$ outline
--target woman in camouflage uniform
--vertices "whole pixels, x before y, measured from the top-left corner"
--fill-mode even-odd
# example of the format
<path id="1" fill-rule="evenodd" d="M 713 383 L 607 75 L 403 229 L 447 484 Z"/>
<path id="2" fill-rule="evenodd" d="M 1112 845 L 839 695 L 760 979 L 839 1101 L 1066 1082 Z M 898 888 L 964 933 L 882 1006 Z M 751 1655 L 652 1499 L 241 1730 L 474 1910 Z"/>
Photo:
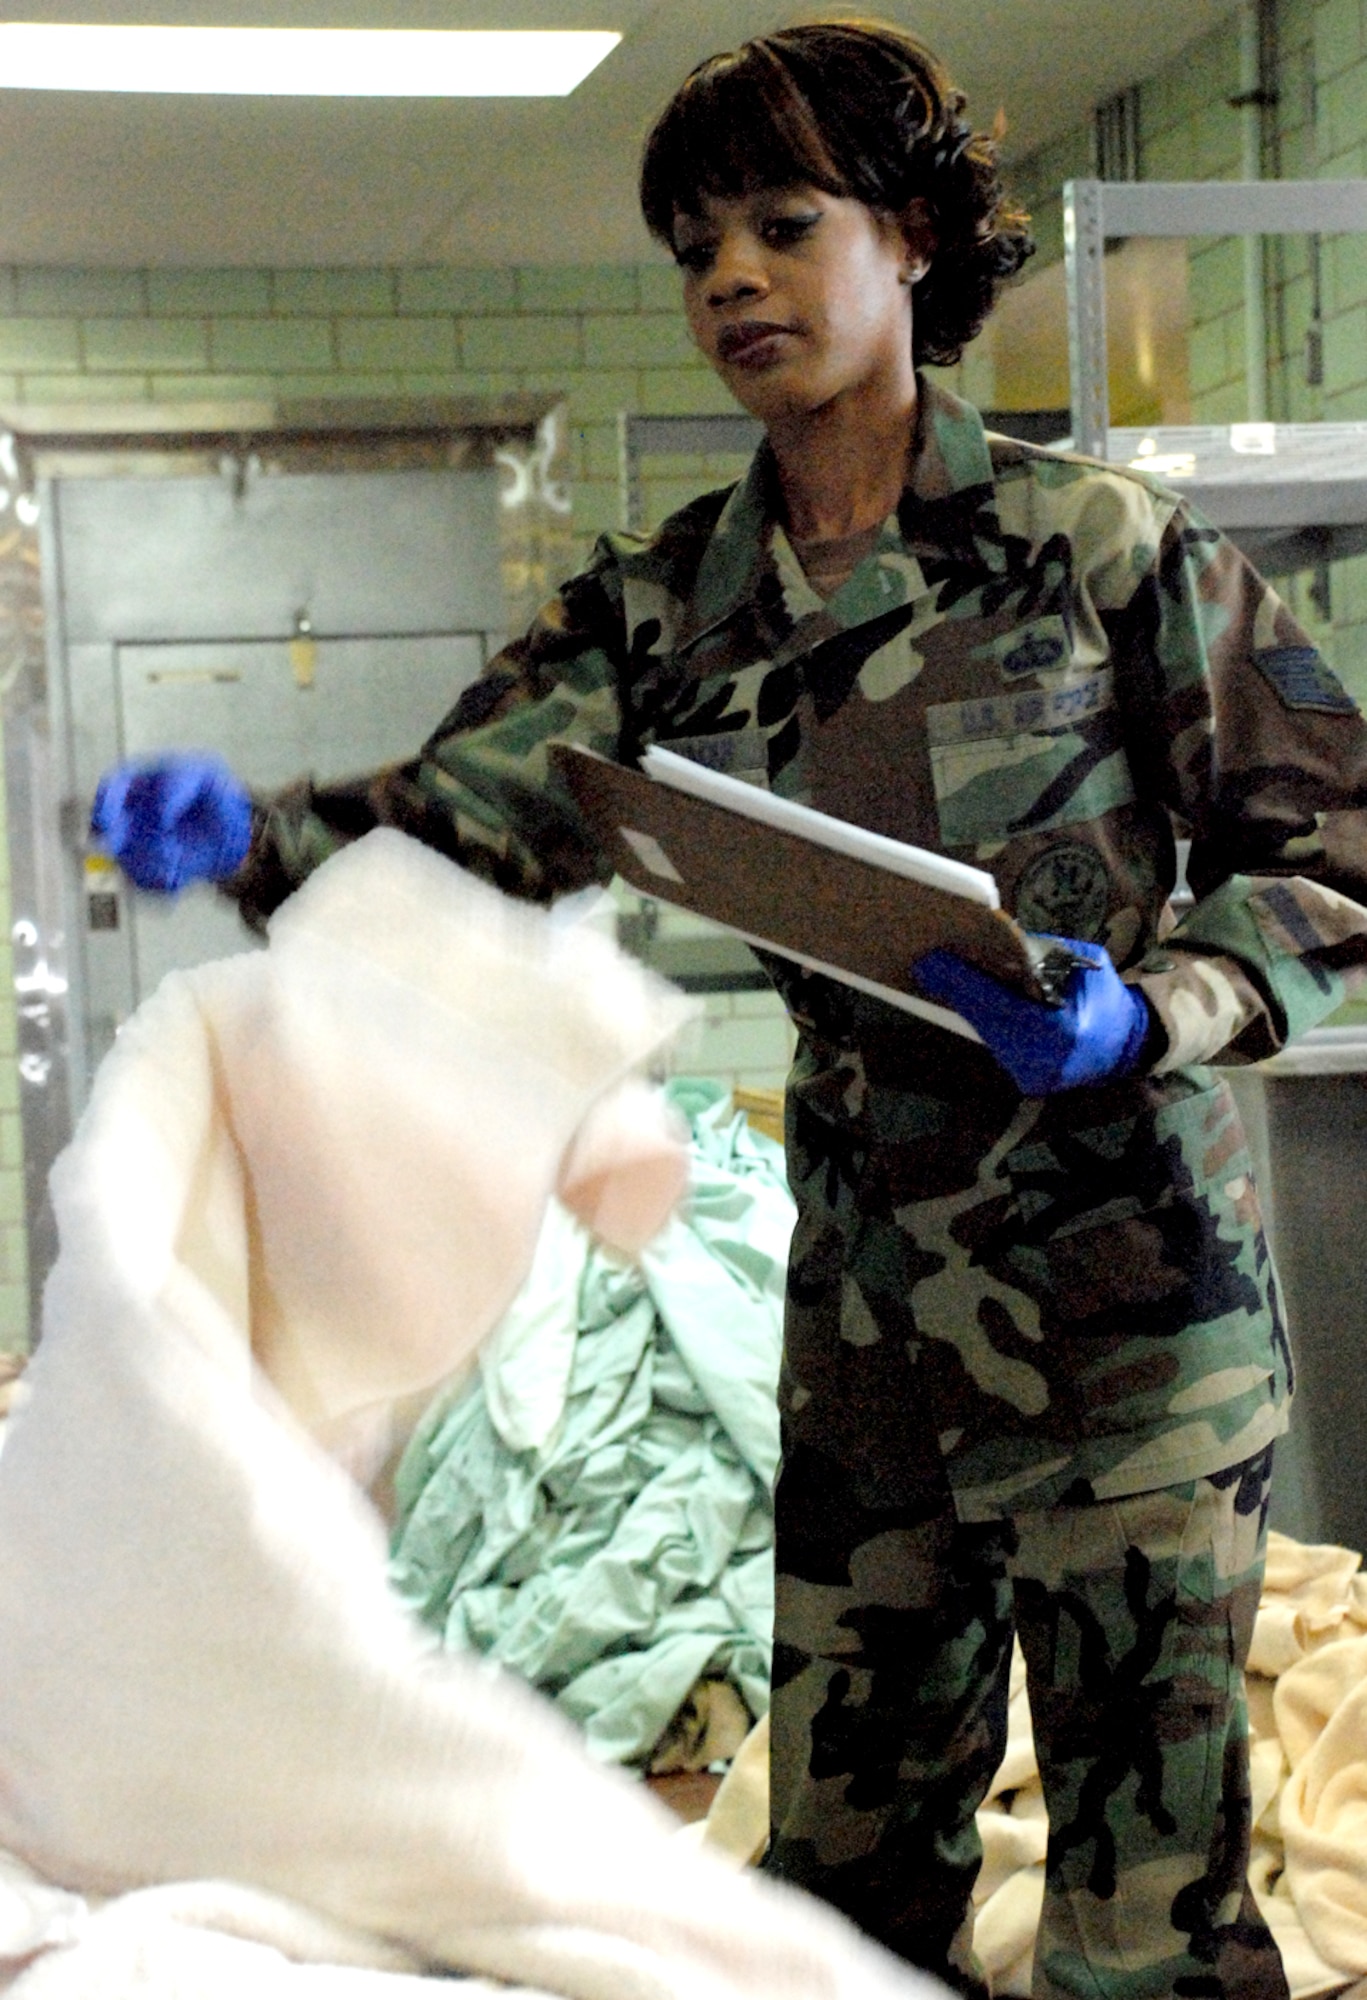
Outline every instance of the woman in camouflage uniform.
<path id="1" fill-rule="evenodd" d="M 211 873 L 260 921 L 330 851 L 379 822 L 400 826 L 517 894 L 546 899 L 601 877 L 605 864 L 546 765 L 547 742 L 566 737 L 626 761 L 655 741 L 862 825 L 988 867 L 1021 924 L 1092 947 L 1057 1010 L 1018 1000 L 949 960 L 924 977 L 980 1027 L 976 1046 L 778 959 L 768 966 L 799 1030 L 787 1106 L 789 1171 L 798 1201 L 781 1400 L 786 1454 L 778 1495 L 772 1871 L 831 1900 L 904 1957 L 978 1991 L 968 1907 L 979 1856 L 973 1816 L 1002 1750 L 1012 1631 L 1023 1643 L 1051 1831 L 1035 1995 L 1283 1996 L 1280 1960 L 1245 1885 L 1250 1818 L 1242 1670 L 1258 1594 L 1272 1441 L 1284 1427 L 1291 1368 L 1243 1138 L 1226 1088 L 1203 1064 L 1256 1061 L 1332 1010 L 1367 959 L 1367 735 L 1354 707 L 1273 593 L 1181 500 L 1140 476 L 986 435 L 977 414 L 921 377 L 915 363 L 954 361 L 1029 248 L 1024 219 L 1004 201 L 994 156 L 933 59 L 900 30 L 850 22 L 794 27 L 700 66 L 651 133 L 642 177 L 646 220 L 678 258 L 693 338 L 768 438 L 744 481 L 684 508 L 647 541 L 613 534 L 402 768 L 250 803 L 224 774 L 188 759 L 112 777 L 96 827 L 146 887 Z M 1177 833 L 1190 834 L 1194 907 L 1177 920 L 1171 903 Z"/>

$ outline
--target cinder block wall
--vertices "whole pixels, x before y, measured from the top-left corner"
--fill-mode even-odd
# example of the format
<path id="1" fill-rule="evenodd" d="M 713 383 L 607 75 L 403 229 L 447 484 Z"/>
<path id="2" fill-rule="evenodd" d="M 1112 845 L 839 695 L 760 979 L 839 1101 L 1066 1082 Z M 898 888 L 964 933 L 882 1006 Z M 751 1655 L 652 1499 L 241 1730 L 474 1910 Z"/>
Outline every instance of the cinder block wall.
<path id="1" fill-rule="evenodd" d="M 623 267 L 165 271 L 0 269 L 0 406 L 128 401 L 160 405 L 275 394 L 292 397 L 418 395 L 493 397 L 520 390 L 562 394 L 570 412 L 576 531 L 585 540 L 620 521 L 618 412 L 693 414 L 734 407 L 689 343 L 678 304 L 678 278 L 671 265 Z M 677 496 L 662 478 L 645 496 L 652 513 L 666 512 Z"/>

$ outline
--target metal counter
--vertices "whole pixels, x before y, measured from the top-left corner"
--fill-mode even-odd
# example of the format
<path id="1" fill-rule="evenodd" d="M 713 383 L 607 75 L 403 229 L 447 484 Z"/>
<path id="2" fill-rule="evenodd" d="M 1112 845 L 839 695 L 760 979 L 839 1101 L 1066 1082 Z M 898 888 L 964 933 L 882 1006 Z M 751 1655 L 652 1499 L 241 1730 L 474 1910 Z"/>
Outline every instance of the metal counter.
<path id="1" fill-rule="evenodd" d="M 1226 1072 L 1248 1129 L 1270 1239 L 1281 1281 L 1297 1370 L 1291 1432 L 1279 1445 L 1271 1524 L 1300 1540 L 1367 1549 L 1367 1184 L 1367 1027 L 1318 1029 L 1264 1066 Z"/>

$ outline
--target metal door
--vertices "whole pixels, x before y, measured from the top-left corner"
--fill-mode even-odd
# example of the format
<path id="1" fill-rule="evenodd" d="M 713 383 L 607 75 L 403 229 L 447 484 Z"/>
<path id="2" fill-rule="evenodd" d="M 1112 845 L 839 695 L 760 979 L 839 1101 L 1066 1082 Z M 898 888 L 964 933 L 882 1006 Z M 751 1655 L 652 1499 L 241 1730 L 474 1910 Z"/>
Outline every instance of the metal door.
<path id="1" fill-rule="evenodd" d="M 485 651 L 479 636 L 443 634 L 308 639 L 288 645 L 275 641 L 119 644 L 115 649 L 117 717 L 122 755 L 138 759 L 172 747 L 210 745 L 255 792 L 277 789 L 305 771 L 336 776 L 410 757 L 429 733 L 450 693 L 478 675 Z M 210 886 L 196 885 L 171 901 L 143 895 L 92 904 L 93 897 L 119 895 L 110 871 L 88 870 L 85 934 L 91 1004 L 106 1015 L 99 1039 L 108 1038 L 108 1013 L 147 997 L 168 970 L 242 949 L 251 940 L 234 908 Z M 117 933 L 91 927 L 119 920 L 127 942 L 126 963 L 112 983 L 97 976 L 99 949 Z M 294 658 L 308 649 L 307 678 L 294 672 Z"/>
<path id="2" fill-rule="evenodd" d="M 129 893 L 119 877 L 85 852 L 83 833 L 98 776 L 111 762 L 172 747 L 216 749 L 256 789 L 272 789 L 300 775 L 342 776 L 413 754 L 502 636 L 496 476 L 492 471 L 263 472 L 244 481 L 236 463 L 221 476 L 62 478 L 49 482 L 43 508 L 51 694 L 62 782 L 69 952 L 70 1093 L 74 1112 L 119 1024 L 169 969 L 249 947 L 251 940 L 232 908 L 206 887 L 170 903 Z"/>

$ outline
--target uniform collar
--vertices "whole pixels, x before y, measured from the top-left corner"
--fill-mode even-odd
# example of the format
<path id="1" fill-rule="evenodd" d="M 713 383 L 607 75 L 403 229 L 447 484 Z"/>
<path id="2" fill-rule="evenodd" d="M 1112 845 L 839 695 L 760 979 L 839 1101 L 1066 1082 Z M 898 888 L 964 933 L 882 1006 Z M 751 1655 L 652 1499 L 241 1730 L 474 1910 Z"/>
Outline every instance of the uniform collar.
<path id="1" fill-rule="evenodd" d="M 982 419 L 971 406 L 919 374 L 916 432 L 908 478 L 895 516 L 890 516 L 875 555 L 895 550 L 907 556 L 975 559 L 989 569 L 1001 566 L 995 502 L 994 471 Z M 731 618 L 744 606 L 767 600 L 785 589 L 775 548 L 776 537 L 782 545 L 782 571 L 790 571 L 795 564 L 778 521 L 777 473 L 767 441 L 760 446 L 744 477 L 732 491 L 707 541 L 679 630 L 678 645 L 687 647 Z"/>

